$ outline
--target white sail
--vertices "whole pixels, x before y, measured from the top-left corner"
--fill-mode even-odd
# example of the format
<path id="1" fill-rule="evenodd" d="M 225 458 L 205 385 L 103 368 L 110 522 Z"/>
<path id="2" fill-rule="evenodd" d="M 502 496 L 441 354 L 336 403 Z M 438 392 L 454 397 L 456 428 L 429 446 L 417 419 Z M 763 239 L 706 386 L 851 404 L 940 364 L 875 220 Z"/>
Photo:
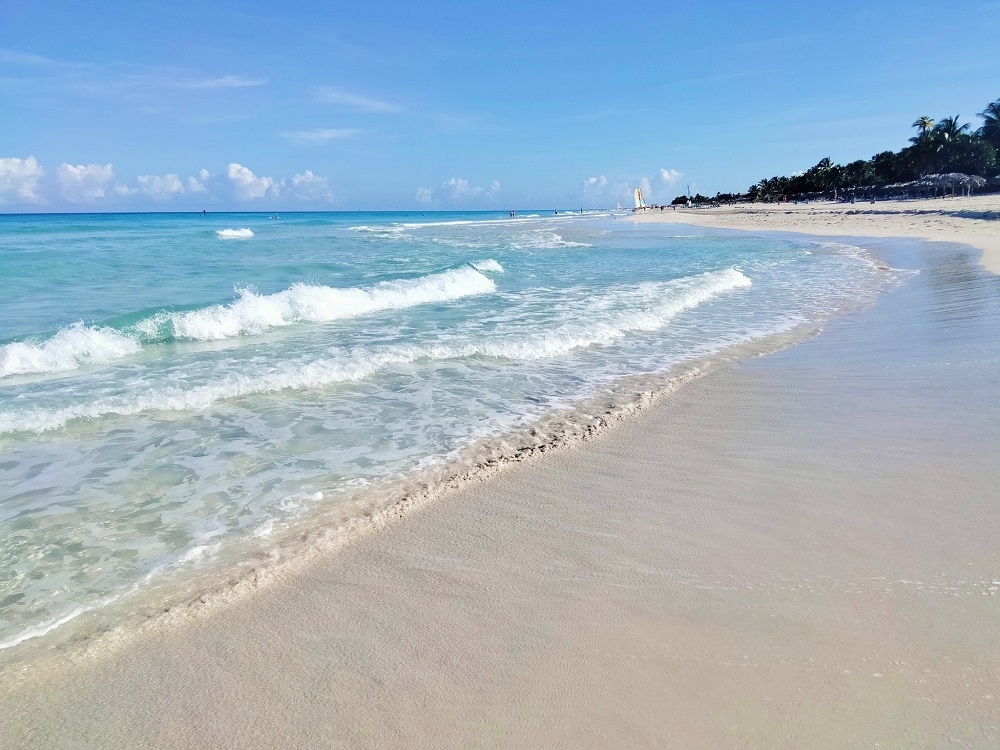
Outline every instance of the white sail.
<path id="1" fill-rule="evenodd" d="M 641 188 L 637 187 L 636 186 L 634 195 L 635 199 L 635 208 L 645 208 L 646 206 L 643 199 Z"/>

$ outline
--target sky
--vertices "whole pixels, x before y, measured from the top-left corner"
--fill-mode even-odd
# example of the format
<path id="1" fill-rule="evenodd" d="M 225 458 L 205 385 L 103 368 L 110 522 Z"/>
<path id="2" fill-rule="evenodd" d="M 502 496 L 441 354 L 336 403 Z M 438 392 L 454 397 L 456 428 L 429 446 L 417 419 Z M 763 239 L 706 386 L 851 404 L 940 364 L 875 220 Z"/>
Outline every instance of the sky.
<path id="1" fill-rule="evenodd" d="M 1000 2 L 975 0 L 958 5 L 912 0 L 781 2 L 601 3 L 453 2 L 275 2 L 158 0 L 0 2 L 0 212 L 69 211 L 491 210 L 630 206 L 633 188 L 641 186 L 648 202 L 667 202 L 679 194 L 741 191 L 765 177 L 805 170 L 825 156 L 842 163 L 905 146 L 917 116 L 958 116 L 978 128 L 984 106 L 1000 97 Z"/>

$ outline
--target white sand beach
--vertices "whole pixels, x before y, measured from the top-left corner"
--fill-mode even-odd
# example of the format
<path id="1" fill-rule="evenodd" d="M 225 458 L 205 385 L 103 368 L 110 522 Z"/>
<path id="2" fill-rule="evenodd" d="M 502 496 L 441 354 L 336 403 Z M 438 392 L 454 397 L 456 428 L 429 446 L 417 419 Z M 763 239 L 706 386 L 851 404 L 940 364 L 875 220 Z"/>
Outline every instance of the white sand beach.
<path id="1" fill-rule="evenodd" d="M 712 208 L 683 208 L 647 211 L 632 215 L 631 219 L 643 222 L 672 222 L 710 227 L 756 231 L 765 230 L 796 232 L 822 236 L 915 237 L 937 242 L 963 243 L 982 250 L 982 265 L 993 273 L 1000 273 L 1000 193 L 978 196 L 848 203 L 820 202 L 804 203 L 742 204 Z"/>
<path id="2" fill-rule="evenodd" d="M 1000 278 L 984 273 L 968 248 L 904 241 L 866 244 L 889 264 L 921 270 L 908 285 L 884 295 L 874 308 L 833 320 L 820 336 L 771 356 L 742 361 L 687 385 L 631 420 L 579 446 L 508 467 L 491 481 L 474 483 L 288 578 L 179 626 L 152 630 L 124 647 L 99 656 L 73 658 L 0 682 L 0 746 L 7 748 L 493 748 L 701 748 L 988 747 L 1000 744 L 1000 559 L 995 534 L 1000 481 L 1000 336 Z M 903 203 L 895 214 L 862 213 L 868 206 L 807 206 L 665 213 L 665 218 L 715 226 L 855 235 L 925 236 L 995 248 L 987 220 L 940 213 L 911 215 Z M 987 213 L 997 203 L 973 198 L 934 204 Z"/>

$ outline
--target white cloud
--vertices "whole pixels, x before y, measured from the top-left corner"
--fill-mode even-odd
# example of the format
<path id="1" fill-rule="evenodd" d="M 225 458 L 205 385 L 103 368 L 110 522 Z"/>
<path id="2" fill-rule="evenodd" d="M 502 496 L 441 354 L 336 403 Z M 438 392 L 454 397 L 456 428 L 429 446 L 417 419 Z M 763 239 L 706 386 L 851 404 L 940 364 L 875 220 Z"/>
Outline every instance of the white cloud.
<path id="1" fill-rule="evenodd" d="M 44 171 L 32 155 L 26 159 L 14 157 L 0 158 L 0 204 L 17 202 L 38 203 L 45 203 L 44 199 L 37 192 L 39 180 L 44 175 Z"/>
<path id="2" fill-rule="evenodd" d="M 350 108 L 368 112 L 385 113 L 399 112 L 400 106 L 378 99 L 332 87 L 318 87 L 316 91 L 317 98 L 322 102 L 344 106 Z"/>
<path id="3" fill-rule="evenodd" d="M 11 81 L 18 81 L 55 91 L 65 91 L 80 95 L 124 98 L 133 101 L 138 97 L 144 97 L 154 90 L 193 91 L 211 91 L 257 87 L 269 82 L 265 79 L 238 75 L 206 76 L 198 71 L 172 66 L 139 64 L 116 62 L 63 61 L 34 54 L 27 54 L 0 49 L 0 62 L 14 69 L 9 72 Z M 26 72 L 31 77 L 23 77 Z"/>
<path id="4" fill-rule="evenodd" d="M 431 188 L 425 187 L 418 187 L 414 196 L 416 201 L 423 204 L 430 204 L 433 200 L 433 192 Z"/>
<path id="5" fill-rule="evenodd" d="M 455 177 L 451 177 L 442 184 L 442 188 L 446 191 L 452 200 L 460 200 L 464 198 L 475 197 L 485 197 L 491 199 L 495 199 L 500 191 L 500 182 L 495 180 L 491 183 L 489 188 L 485 188 L 478 186 L 472 186 L 467 180 Z"/>
<path id="6" fill-rule="evenodd" d="M 682 173 L 674 169 L 660 168 L 660 173 L 662 180 L 668 185 L 672 185 L 678 181 L 683 176 Z"/>
<path id="7" fill-rule="evenodd" d="M 5 49 L 0 49 L 0 62 L 4 62 L 9 64 L 30 65 L 45 67 L 51 67 L 61 65 L 58 62 L 40 55 L 32 53 L 23 53 Z"/>
<path id="8" fill-rule="evenodd" d="M 174 195 L 185 193 L 185 186 L 178 175 L 172 173 L 163 176 L 153 175 L 142 175 L 137 177 L 140 192 L 150 196 L 157 200 L 165 200 Z"/>
<path id="9" fill-rule="evenodd" d="M 452 198 L 457 199 L 466 196 L 470 191 L 470 185 L 466 179 L 452 177 L 443 184 L 443 187 L 449 189 Z"/>
<path id="10" fill-rule="evenodd" d="M 197 194 L 224 201 L 228 198 L 243 201 L 280 196 L 315 203 L 333 203 L 336 199 L 329 179 L 306 170 L 289 178 L 275 178 L 257 175 L 250 169 L 238 163 L 230 163 L 224 175 L 214 175 L 204 168 L 187 178 L 176 173 L 138 175 L 127 183 L 117 182 L 112 165 L 62 163 L 55 171 L 52 180 L 43 179 L 45 172 L 33 156 L 26 158 L 0 158 L 0 205 L 20 203 L 47 203 L 46 197 L 53 199 L 57 196 L 71 203 L 87 203 L 106 200 L 122 206 L 147 204 L 151 201 L 166 203 Z"/>
<path id="11" fill-rule="evenodd" d="M 597 199 L 601 197 L 604 189 L 608 183 L 606 176 L 602 175 L 598 176 L 592 176 L 583 180 L 583 193 L 586 198 L 591 199 Z"/>
<path id="12" fill-rule="evenodd" d="M 226 75 L 215 78 L 178 80 L 168 84 L 176 88 L 197 90 L 233 88 L 245 88 L 262 86 L 269 82 L 265 79 L 251 79 L 240 76 Z"/>
<path id="13" fill-rule="evenodd" d="M 281 135 L 290 140 L 300 143 L 319 143 L 337 139 L 347 138 L 358 134 L 362 132 L 361 130 L 352 128 L 341 128 L 337 129 L 317 129 L 306 131 L 283 132 Z"/>
<path id="14" fill-rule="evenodd" d="M 227 176 L 232 183 L 237 197 L 244 200 L 263 198 L 269 191 L 276 196 L 280 191 L 280 187 L 272 177 L 258 177 L 249 169 L 238 163 L 230 163 L 227 168 Z"/>
<path id="15" fill-rule="evenodd" d="M 115 192 L 123 196 L 127 196 L 139 193 L 150 197 L 157 201 L 165 201 L 179 195 L 199 193 L 205 193 L 208 189 L 206 182 L 211 176 L 207 170 L 201 169 L 196 176 L 190 176 L 183 180 L 177 173 L 169 173 L 165 175 L 140 175 L 136 177 L 137 187 L 133 188 L 123 185 L 115 186 Z"/>
<path id="16" fill-rule="evenodd" d="M 327 202 L 333 202 L 335 197 L 332 191 L 327 177 L 317 176 L 311 170 L 307 170 L 302 174 L 297 174 L 292 178 L 290 191 L 293 196 L 303 200 Z"/>
<path id="17" fill-rule="evenodd" d="M 62 195 L 71 202 L 82 202 L 105 198 L 114 178 L 113 169 L 110 163 L 101 166 L 96 164 L 84 165 L 72 165 L 64 162 L 57 168 L 56 177 Z"/>
<path id="18" fill-rule="evenodd" d="M 211 176 L 209 172 L 205 169 L 201 169 L 196 176 L 187 177 L 187 189 L 189 193 L 202 193 L 207 191 L 207 188 L 205 184 Z"/>
<path id="19" fill-rule="evenodd" d="M 645 177 L 640 178 L 638 187 L 640 187 L 645 201 L 649 203 L 653 197 L 653 193 L 649 179 Z"/>

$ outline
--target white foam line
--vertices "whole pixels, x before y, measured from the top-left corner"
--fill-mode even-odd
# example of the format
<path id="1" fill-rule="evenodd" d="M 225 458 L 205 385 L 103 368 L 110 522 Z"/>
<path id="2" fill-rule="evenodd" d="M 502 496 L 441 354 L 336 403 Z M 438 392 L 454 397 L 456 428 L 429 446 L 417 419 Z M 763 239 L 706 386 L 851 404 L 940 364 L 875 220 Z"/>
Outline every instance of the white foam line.
<path id="1" fill-rule="evenodd" d="M 61 626 L 69 622 L 82 614 L 95 608 L 93 607 L 78 607 L 68 614 L 62 617 L 44 624 L 33 627 L 28 629 L 8 640 L 0 642 L 0 651 L 6 650 L 17 646 L 26 641 L 43 636 Z"/>
<path id="2" fill-rule="evenodd" d="M 226 229 L 216 230 L 216 235 L 221 239 L 247 239 L 251 238 L 255 235 L 252 230 L 248 228 L 240 228 L 236 229 L 228 228 Z"/>

